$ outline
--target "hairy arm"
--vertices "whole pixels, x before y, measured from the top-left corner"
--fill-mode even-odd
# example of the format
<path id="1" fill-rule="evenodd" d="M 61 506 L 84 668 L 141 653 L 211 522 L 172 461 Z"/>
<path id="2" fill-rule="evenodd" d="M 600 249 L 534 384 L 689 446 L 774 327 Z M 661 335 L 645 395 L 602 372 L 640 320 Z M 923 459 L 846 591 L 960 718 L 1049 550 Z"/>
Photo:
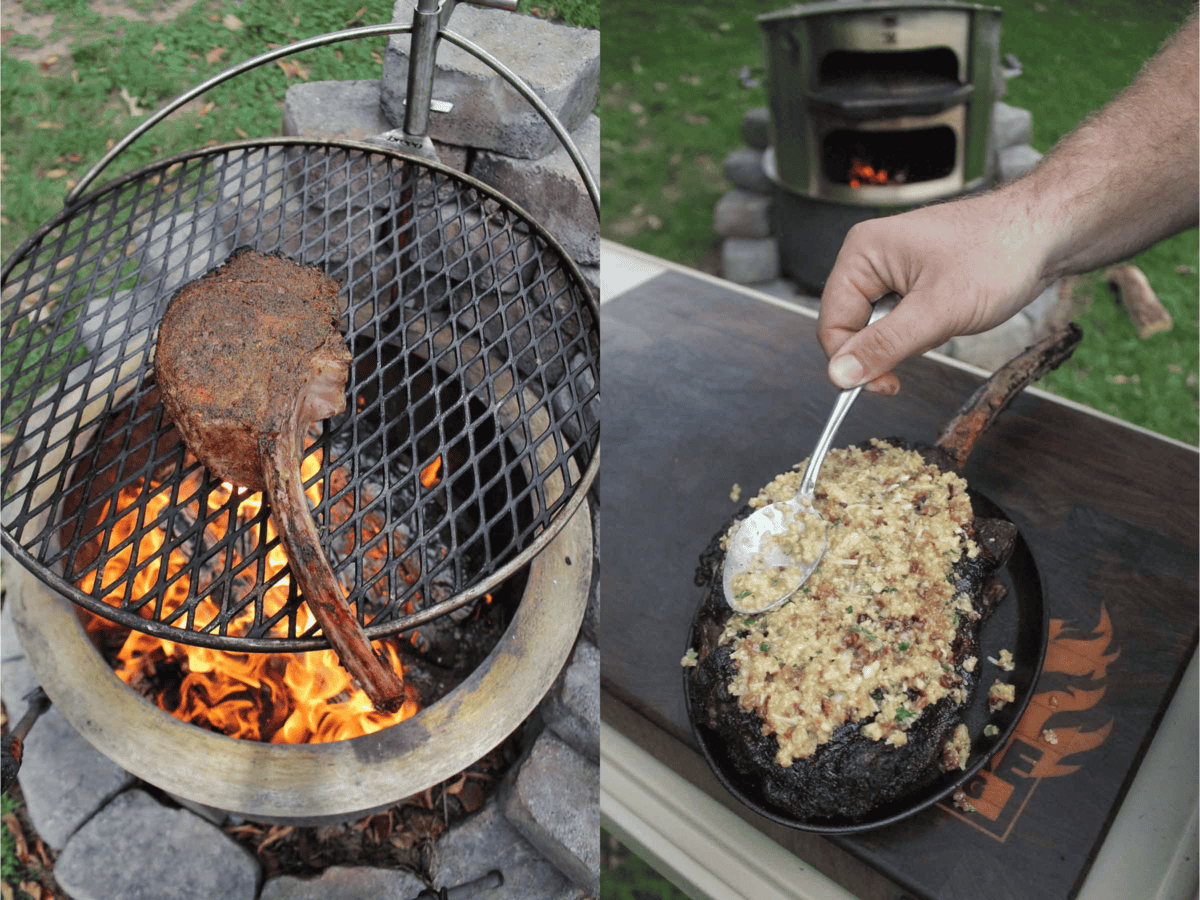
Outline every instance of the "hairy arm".
<path id="1" fill-rule="evenodd" d="M 858 224 L 848 235 L 824 290 L 818 336 L 830 360 L 830 379 L 844 387 L 866 382 L 874 390 L 893 394 L 900 386 L 891 369 L 904 358 L 937 346 L 953 336 L 984 331 L 1011 317 L 1060 276 L 1089 271 L 1127 257 L 1168 236 L 1196 224 L 1200 207 L 1200 108 L 1197 16 L 1195 12 L 1126 90 L 1061 141 L 1031 173 L 1013 183 L 986 194 Z M 887 318 L 864 330 L 871 300 L 892 289 L 906 298 Z"/>

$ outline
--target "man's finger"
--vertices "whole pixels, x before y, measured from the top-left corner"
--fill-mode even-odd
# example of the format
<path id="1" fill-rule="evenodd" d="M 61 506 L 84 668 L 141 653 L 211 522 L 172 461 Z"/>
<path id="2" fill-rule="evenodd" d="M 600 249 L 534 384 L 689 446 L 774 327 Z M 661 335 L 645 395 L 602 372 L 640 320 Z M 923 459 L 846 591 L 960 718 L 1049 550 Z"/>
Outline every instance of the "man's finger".
<path id="1" fill-rule="evenodd" d="M 904 359 L 942 343 L 949 336 L 942 333 L 944 328 L 936 317 L 921 313 L 919 298 L 913 297 L 902 300 L 893 311 L 873 325 L 854 333 L 839 346 L 828 367 L 829 378 L 837 387 L 845 389 L 875 381 L 888 374 Z M 885 394 L 884 382 L 873 388 Z"/>

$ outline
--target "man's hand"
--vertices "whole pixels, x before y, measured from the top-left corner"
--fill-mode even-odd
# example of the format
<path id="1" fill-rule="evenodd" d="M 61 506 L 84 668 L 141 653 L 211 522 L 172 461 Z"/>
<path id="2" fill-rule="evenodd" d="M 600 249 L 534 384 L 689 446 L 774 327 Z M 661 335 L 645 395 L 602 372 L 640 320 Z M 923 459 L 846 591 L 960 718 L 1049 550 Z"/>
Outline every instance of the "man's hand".
<path id="1" fill-rule="evenodd" d="M 1002 191 L 969 200 L 928 207 L 892 217 L 864 221 L 850 230 L 824 291 L 817 335 L 830 360 L 830 379 L 842 389 L 865 383 L 869 389 L 889 395 L 898 392 L 899 382 L 891 370 L 904 358 L 935 348 L 953 336 L 987 331 L 1016 313 L 1045 287 L 1041 274 L 1045 259 L 1033 229 L 1017 211 L 1023 204 L 1019 198 Z M 904 298 L 894 311 L 871 327 L 861 331 L 869 315 L 871 302 L 890 289 Z"/>
<path id="2" fill-rule="evenodd" d="M 865 384 L 872 390 L 893 395 L 900 387 L 892 369 L 902 360 L 940 345 L 953 336 L 982 332 L 1007 320 L 1062 275 L 1083 273 L 1126 258 L 1161 239 L 1196 224 L 1200 207 L 1200 168 L 1197 16 L 1195 12 L 1124 93 L 1066 137 L 1032 172 L 1012 184 L 983 195 L 858 224 L 849 232 L 825 286 L 817 335 L 830 360 L 829 379 L 842 388 Z M 904 298 L 894 311 L 865 330 L 871 301 L 891 289 Z"/>

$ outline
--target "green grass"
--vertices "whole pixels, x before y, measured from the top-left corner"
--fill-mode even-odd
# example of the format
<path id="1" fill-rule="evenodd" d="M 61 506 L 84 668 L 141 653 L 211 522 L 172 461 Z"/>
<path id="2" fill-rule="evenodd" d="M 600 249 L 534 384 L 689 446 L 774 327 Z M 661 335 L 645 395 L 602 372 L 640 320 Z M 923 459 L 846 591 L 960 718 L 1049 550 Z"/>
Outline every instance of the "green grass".
<path id="1" fill-rule="evenodd" d="M 602 900 L 688 900 L 688 896 L 676 887 L 647 863 L 620 844 L 615 837 L 601 830 L 602 862 L 600 881 Z"/>
<path id="2" fill-rule="evenodd" d="M 5 258 L 38 226 L 61 210 L 65 194 L 90 166 L 156 108 L 206 78 L 277 45 L 355 25 L 390 21 L 392 5 L 384 0 L 355 0 L 351 3 L 328 4 L 318 0 L 251 0 L 240 5 L 201 0 L 167 26 L 100 17 L 81 0 L 41 0 L 42 9 L 57 12 L 55 31 L 75 36 L 69 56 L 45 69 L 0 52 L 3 84 L 0 106 L 5 137 L 4 146 L 2 245 Z M 98 183 L 159 158 L 212 143 L 280 133 L 281 107 L 288 84 L 301 80 L 378 78 L 386 37 L 341 43 L 299 54 L 249 72 L 215 88 L 138 140 L 100 177 Z"/>
<path id="3" fill-rule="evenodd" d="M 742 145 L 739 125 L 746 110 L 767 105 L 758 14 L 787 6 L 779 0 L 717 0 L 704 4 L 674 0 L 648 5 L 625 0 L 605 0 L 600 111 L 604 122 L 602 146 L 603 236 L 681 264 L 714 271 L 719 242 L 712 225 L 715 202 L 731 187 L 720 174 L 723 158 Z M 1073 360 L 1040 385 L 1084 404 L 1189 443 L 1200 440 L 1198 408 L 1197 241 L 1195 230 L 1170 239 L 1134 259 L 1174 318 L 1173 331 L 1140 342 L 1098 276 L 1077 287 L 1092 293 L 1093 307 L 1081 320 L 1087 338 Z M 1043 152 L 1126 85 L 1191 10 L 1191 3 L 1124 0 L 1000 0 L 1003 16 L 1001 52 L 1016 55 L 1025 72 L 1010 81 L 1006 102 L 1033 112 L 1034 146 Z M 746 86 L 740 74 L 746 68 L 759 85 Z"/>
<path id="4" fill-rule="evenodd" d="M 30 0 L 23 5 L 30 12 L 56 12 L 55 34 L 74 35 L 69 56 L 44 69 L 0 51 L 0 115 L 3 126 L 3 194 L 0 243 L 4 259 L 44 221 L 61 211 L 64 197 L 79 177 L 111 147 L 160 106 L 209 77 L 278 45 L 354 26 L 390 22 L 394 8 L 391 0 L 351 0 L 331 4 L 328 0 L 200 0 L 167 25 L 101 17 L 83 0 Z M 289 85 L 301 81 L 376 79 L 380 76 L 386 36 L 344 42 L 286 57 L 220 84 L 152 129 L 103 172 L 93 186 L 155 160 L 212 143 L 280 134 L 283 97 Z M 599 27 L 599 0 L 522 0 L 523 11 L 571 24 Z M 7 37 L 7 47 L 35 46 L 40 41 L 15 32 Z M 141 0 L 144 9 L 163 5 L 152 0 Z"/>
<path id="5" fill-rule="evenodd" d="M 30 875 L 17 856 L 15 838 L 10 832 L 8 825 L 4 824 L 2 830 L 3 841 L 0 845 L 0 881 L 14 889 Z M 21 807 L 20 802 L 5 792 L 0 798 L 0 815 L 7 816 L 11 813 L 16 813 Z M 25 897 L 24 891 L 18 896 Z"/>

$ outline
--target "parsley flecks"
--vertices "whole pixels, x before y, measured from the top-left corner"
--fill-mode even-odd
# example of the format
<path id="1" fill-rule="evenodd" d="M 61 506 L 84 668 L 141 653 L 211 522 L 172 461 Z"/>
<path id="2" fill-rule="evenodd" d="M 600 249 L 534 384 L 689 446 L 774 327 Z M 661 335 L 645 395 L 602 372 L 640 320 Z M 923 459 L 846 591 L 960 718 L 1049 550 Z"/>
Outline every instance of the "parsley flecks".
<path id="1" fill-rule="evenodd" d="M 911 643 L 907 641 L 899 642 L 898 649 L 902 652 L 906 651 L 911 647 Z"/>
<path id="2" fill-rule="evenodd" d="M 901 723 L 909 719 L 914 718 L 916 714 L 904 707 L 899 707 L 896 712 L 895 719 L 896 723 Z"/>
<path id="3" fill-rule="evenodd" d="M 765 653 L 769 651 L 769 644 L 765 642 L 762 642 L 759 647 L 760 651 Z"/>

